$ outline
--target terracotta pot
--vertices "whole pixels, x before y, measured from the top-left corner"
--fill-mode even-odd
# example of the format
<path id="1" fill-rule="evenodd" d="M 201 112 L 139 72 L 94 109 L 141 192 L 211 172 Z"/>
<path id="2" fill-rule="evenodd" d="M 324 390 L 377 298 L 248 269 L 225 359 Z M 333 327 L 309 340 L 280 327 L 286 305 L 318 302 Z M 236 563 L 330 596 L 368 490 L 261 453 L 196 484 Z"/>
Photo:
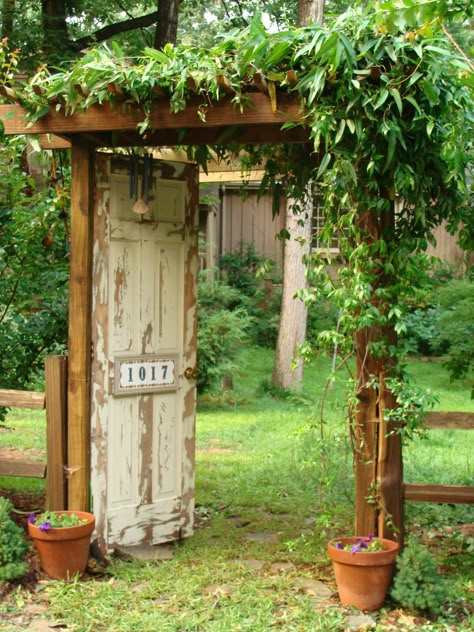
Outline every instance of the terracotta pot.
<path id="1" fill-rule="evenodd" d="M 28 523 L 28 531 L 33 540 L 39 555 L 41 568 L 52 579 L 71 579 L 77 574 L 82 575 L 86 568 L 89 558 L 90 538 L 95 526 L 95 518 L 93 514 L 79 511 L 58 511 L 57 514 L 76 514 L 79 519 L 87 519 L 87 522 L 76 526 L 53 528 L 46 531 L 41 531 L 38 526 Z"/>
<path id="2" fill-rule="evenodd" d="M 395 561 L 399 550 L 399 544 L 389 540 L 378 538 L 385 548 L 381 551 L 363 552 L 354 553 L 334 547 L 337 541 L 344 545 L 357 543 L 358 537 L 349 537 L 331 541 L 328 545 L 329 556 L 332 561 L 341 604 L 355 607 L 366 612 L 377 610 L 383 605 L 393 574 Z"/>

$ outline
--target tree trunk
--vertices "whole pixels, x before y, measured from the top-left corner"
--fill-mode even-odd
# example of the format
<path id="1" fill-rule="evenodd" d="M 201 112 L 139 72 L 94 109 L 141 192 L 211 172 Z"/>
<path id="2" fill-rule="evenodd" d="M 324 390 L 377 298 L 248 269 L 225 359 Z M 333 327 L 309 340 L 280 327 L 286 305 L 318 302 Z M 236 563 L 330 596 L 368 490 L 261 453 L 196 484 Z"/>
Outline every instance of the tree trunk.
<path id="1" fill-rule="evenodd" d="M 299 26 L 304 26 L 311 23 L 320 24 L 323 20 L 323 16 L 325 0 L 298 0 L 298 16 L 297 21 Z"/>
<path id="2" fill-rule="evenodd" d="M 306 252 L 308 252 L 311 235 L 312 209 L 312 197 L 308 195 L 304 211 L 300 216 L 295 216 L 292 211 L 293 202 L 288 199 L 286 216 L 285 229 L 292 237 L 285 242 L 283 261 L 283 293 L 278 337 L 273 372 L 273 384 L 279 387 L 301 389 L 303 377 L 303 361 L 296 356 L 298 346 L 304 342 L 306 335 L 307 309 L 303 302 L 293 298 L 296 292 L 306 286 L 305 269 L 303 261 L 304 250 L 294 238 L 303 235 L 307 242 Z M 323 16 L 324 0 L 298 0 L 298 25 L 303 26 L 312 21 L 321 22 Z M 304 220 L 304 227 L 299 227 L 298 222 Z"/>
<path id="3" fill-rule="evenodd" d="M 294 298 L 295 292 L 306 287 L 307 283 L 303 257 L 308 254 L 311 235 L 311 214 L 304 220 L 304 214 L 294 214 L 292 210 L 293 200 L 287 200 L 287 206 L 285 226 L 291 237 L 285 241 L 283 258 L 284 262 L 282 300 L 280 316 L 280 321 L 273 373 L 273 384 L 282 388 L 293 388 L 298 390 L 302 387 L 303 371 L 303 360 L 297 356 L 298 345 L 304 342 L 306 333 L 307 309 L 303 301 Z"/>
<path id="4" fill-rule="evenodd" d="M 15 0 L 4 0 L 1 13 L 1 37 L 11 39 L 13 31 L 13 19 L 15 12 Z"/>
<path id="5" fill-rule="evenodd" d="M 159 0 L 158 5 L 158 19 L 155 32 L 154 47 L 158 49 L 169 43 L 175 44 L 177 39 L 178 17 L 181 0 Z"/>
<path id="6" fill-rule="evenodd" d="M 70 47 L 70 43 L 67 26 L 66 17 L 67 13 L 66 6 L 66 0 L 42 0 L 42 18 L 43 32 L 44 50 L 49 53 Z"/>

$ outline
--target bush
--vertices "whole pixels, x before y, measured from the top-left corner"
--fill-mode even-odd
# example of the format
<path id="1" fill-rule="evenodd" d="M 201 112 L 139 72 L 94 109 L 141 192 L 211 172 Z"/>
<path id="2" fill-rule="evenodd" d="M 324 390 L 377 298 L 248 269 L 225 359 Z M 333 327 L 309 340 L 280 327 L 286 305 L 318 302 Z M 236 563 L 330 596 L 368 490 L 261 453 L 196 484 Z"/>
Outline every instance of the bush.
<path id="1" fill-rule="evenodd" d="M 221 256 L 219 266 L 223 276 L 229 286 L 237 289 L 245 295 L 249 297 L 255 295 L 260 286 L 260 283 L 257 277 L 257 272 L 265 264 L 265 259 L 256 253 L 253 244 L 248 244 L 241 242 L 237 251 L 225 254 Z"/>
<path id="2" fill-rule="evenodd" d="M 474 282 L 466 278 L 461 280 L 452 280 L 438 290 L 437 296 L 439 307 L 439 317 L 437 323 L 437 329 L 436 344 L 441 348 L 447 348 L 447 353 L 445 357 L 445 363 L 453 378 L 461 378 L 467 375 L 470 369 L 474 364 Z"/>
<path id="3" fill-rule="evenodd" d="M 438 571 L 436 563 L 430 552 L 414 540 L 410 540 L 402 553 L 397 559 L 397 572 L 391 592 L 391 596 L 400 603 L 402 607 L 420 611 L 426 611 L 438 615 L 448 600 L 448 582 Z"/>
<path id="4" fill-rule="evenodd" d="M 439 311 L 437 307 L 430 306 L 424 309 L 419 308 L 407 314 L 405 318 L 405 322 L 407 329 L 407 333 L 405 337 L 405 342 L 408 353 L 415 355 L 433 356 L 437 351 L 437 346 L 436 341 L 438 333 L 438 327 Z"/>
<path id="5" fill-rule="evenodd" d="M 444 356 L 446 365 L 451 374 L 452 378 L 461 378 L 466 376 L 474 365 L 474 321 L 472 317 L 474 310 L 474 283 L 468 272 L 464 279 L 449 278 L 441 280 L 433 278 L 431 287 L 424 296 L 425 304 L 416 308 L 405 317 L 407 332 L 404 338 L 409 352 L 427 355 L 439 355 Z"/>
<path id="6" fill-rule="evenodd" d="M 29 547 L 24 537 L 21 528 L 15 524 L 10 515 L 12 508 L 11 502 L 7 498 L 0 497 L 0 584 L 16 579 L 24 575 L 28 568 L 25 558 Z"/>
<path id="7" fill-rule="evenodd" d="M 236 290 L 216 281 L 200 283 L 198 287 L 198 335 L 197 339 L 198 357 L 198 373 L 197 384 L 198 392 L 209 390 L 217 386 L 224 375 L 234 370 L 238 365 L 237 361 L 240 349 L 243 343 L 248 340 L 248 333 L 253 321 L 244 306 L 245 298 Z"/>
<path id="8" fill-rule="evenodd" d="M 307 330 L 306 337 L 312 344 L 316 344 L 318 335 L 322 331 L 334 329 L 336 328 L 338 319 L 338 311 L 337 307 L 321 297 L 316 302 L 312 303 L 308 306 L 307 323 Z"/>
<path id="9" fill-rule="evenodd" d="M 268 276 L 269 271 L 274 263 L 257 254 L 253 244 L 248 244 L 241 242 L 237 251 L 223 255 L 220 260 L 219 268 L 224 282 L 232 288 L 238 290 L 241 296 L 241 304 L 253 319 L 253 323 L 249 330 L 249 335 L 252 341 L 257 345 L 271 348 L 275 347 L 278 334 L 281 302 L 281 290 L 278 284 L 274 283 L 275 279 Z M 269 283 L 264 283 L 260 276 L 264 270 Z"/>
<path id="10" fill-rule="evenodd" d="M 0 165 L 0 177 L 3 185 L 0 189 L 0 388 L 23 389 L 33 387 L 43 369 L 43 361 L 46 354 L 59 352 L 67 342 L 67 305 L 69 266 L 68 211 L 69 206 L 67 184 L 58 182 L 58 173 L 51 174 L 51 182 L 37 184 L 27 173 L 24 139 L 14 137 L 3 141 Z M 4 409 L 0 414 L 0 421 L 4 416 Z"/>

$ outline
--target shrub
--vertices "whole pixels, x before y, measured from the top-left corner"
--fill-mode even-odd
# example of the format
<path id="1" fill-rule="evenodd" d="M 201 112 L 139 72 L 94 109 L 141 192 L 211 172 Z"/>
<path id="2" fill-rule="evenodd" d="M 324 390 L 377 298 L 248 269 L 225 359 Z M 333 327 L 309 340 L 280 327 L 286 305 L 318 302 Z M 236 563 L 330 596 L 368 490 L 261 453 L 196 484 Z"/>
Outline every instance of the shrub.
<path id="1" fill-rule="evenodd" d="M 7 498 L 0 497 L 0 584 L 16 579 L 25 574 L 28 568 L 25 558 L 29 547 L 24 537 L 21 528 L 15 524 L 10 515 L 12 508 L 11 502 Z"/>
<path id="2" fill-rule="evenodd" d="M 198 287 L 198 336 L 197 340 L 198 356 L 198 373 L 197 384 L 198 392 L 209 390 L 216 386 L 222 377 L 236 368 L 239 351 L 243 344 L 248 338 L 248 332 L 252 324 L 253 320 L 243 305 L 245 298 L 236 290 L 216 281 L 200 283 Z"/>
<path id="3" fill-rule="evenodd" d="M 438 615 L 448 600 L 448 584 L 446 579 L 439 573 L 435 560 L 430 552 L 414 540 L 410 540 L 402 553 L 397 559 L 397 572 L 391 592 L 391 596 L 400 603 L 402 607 L 420 611 L 427 611 Z"/>
<path id="4" fill-rule="evenodd" d="M 0 189 L 0 388 L 21 389 L 32 387 L 43 369 L 44 355 L 61 350 L 67 341 L 67 302 L 69 269 L 68 212 L 69 205 L 67 183 L 58 181 L 59 172 L 51 174 L 51 182 L 37 184 L 27 173 L 25 140 L 18 137 L 3 139 L 0 166 L 0 178 L 2 182 Z M 0 409 L 0 421 L 6 412 Z"/>
<path id="5" fill-rule="evenodd" d="M 415 355 L 419 354 L 427 356 L 433 356 L 437 351 L 437 346 L 436 341 L 438 333 L 438 328 L 439 310 L 432 305 L 427 308 L 418 308 L 406 315 L 405 322 L 407 329 L 407 333 L 405 337 L 405 342 L 408 353 Z"/>
<path id="6" fill-rule="evenodd" d="M 260 285 L 257 275 L 259 268 L 263 266 L 265 262 L 264 258 L 256 253 L 254 245 L 241 242 L 237 251 L 222 255 L 220 259 L 219 267 L 227 284 L 239 290 L 246 296 L 254 296 Z"/>
<path id="7" fill-rule="evenodd" d="M 322 331 L 334 329 L 336 328 L 338 319 L 338 310 L 336 306 L 323 298 L 320 298 L 308 306 L 307 323 L 307 330 L 306 337 L 312 344 L 316 343 L 318 335 Z"/>
<path id="8" fill-rule="evenodd" d="M 420 304 L 407 314 L 405 321 L 407 332 L 404 337 L 404 341 L 408 348 L 408 353 L 428 355 L 440 355 L 445 357 L 445 364 L 450 372 L 452 378 L 461 378 L 467 375 L 470 369 L 474 364 L 474 322 L 472 318 L 474 311 L 474 283 L 468 272 L 464 278 L 454 278 L 446 271 L 443 277 L 439 270 L 434 270 L 432 279 L 426 286 Z"/>
<path id="9" fill-rule="evenodd" d="M 445 357 L 445 363 L 453 378 L 461 378 L 467 375 L 470 369 L 474 364 L 474 283 L 470 278 L 451 280 L 437 291 L 437 297 L 439 305 L 439 314 L 436 341 L 440 348 L 447 348 L 447 353 Z"/>
<path id="10" fill-rule="evenodd" d="M 223 282 L 240 292 L 242 305 L 253 319 L 253 323 L 248 332 L 251 339 L 257 345 L 271 348 L 275 347 L 278 334 L 281 300 L 281 290 L 278 284 L 274 284 L 275 279 L 269 276 L 269 271 L 273 266 L 273 262 L 266 259 L 256 253 L 254 245 L 241 242 L 237 251 L 222 255 L 219 266 Z M 263 271 L 270 284 L 264 284 L 261 277 Z"/>

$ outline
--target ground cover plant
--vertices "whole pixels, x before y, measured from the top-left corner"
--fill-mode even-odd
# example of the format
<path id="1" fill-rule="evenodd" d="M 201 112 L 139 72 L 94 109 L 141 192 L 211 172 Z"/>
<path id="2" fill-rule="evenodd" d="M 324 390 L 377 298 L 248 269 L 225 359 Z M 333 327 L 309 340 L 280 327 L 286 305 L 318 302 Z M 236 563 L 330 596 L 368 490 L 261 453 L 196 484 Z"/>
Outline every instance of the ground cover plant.
<path id="1" fill-rule="evenodd" d="M 13 586 L 0 605 L 0 628 L 6 632 L 27 627 L 33 615 L 75 631 L 102 630 L 186 631 L 269 630 L 346 630 L 356 613 L 340 607 L 334 592 L 336 587 L 326 551 L 327 540 L 352 534 L 354 511 L 353 473 L 342 384 L 336 380 L 328 391 L 324 417 L 319 417 L 317 406 L 323 395 L 330 359 L 319 359 L 307 369 L 303 394 L 281 398 L 264 383 L 274 359 L 268 349 L 248 348 L 234 377 L 234 392 L 221 397 L 207 395 L 200 398 L 197 425 L 196 535 L 169 548 L 174 558 L 160 562 L 140 562 L 113 558 L 105 569 L 95 568 L 83 582 L 44 582 L 31 591 L 22 585 Z M 390 598 L 383 610 L 370 616 L 376 630 L 470 630 L 474 624 L 472 603 L 474 539 L 467 526 L 474 523 L 473 507 L 407 503 L 407 531 L 419 548 L 428 551 L 448 585 L 448 600 L 433 606 L 439 615 L 405 606 Z M 473 484 L 469 431 L 430 431 L 404 449 L 407 482 L 444 482 Z M 415 361 L 409 367 L 415 381 L 429 382 L 442 409 L 474 411 L 467 381 L 450 383 L 448 373 L 441 363 Z M 36 413 L 37 437 L 44 426 L 44 416 Z M 17 419 L 8 418 L 12 436 L 22 411 L 16 411 Z M 0 479 L 0 487 L 16 485 L 16 479 Z"/>

